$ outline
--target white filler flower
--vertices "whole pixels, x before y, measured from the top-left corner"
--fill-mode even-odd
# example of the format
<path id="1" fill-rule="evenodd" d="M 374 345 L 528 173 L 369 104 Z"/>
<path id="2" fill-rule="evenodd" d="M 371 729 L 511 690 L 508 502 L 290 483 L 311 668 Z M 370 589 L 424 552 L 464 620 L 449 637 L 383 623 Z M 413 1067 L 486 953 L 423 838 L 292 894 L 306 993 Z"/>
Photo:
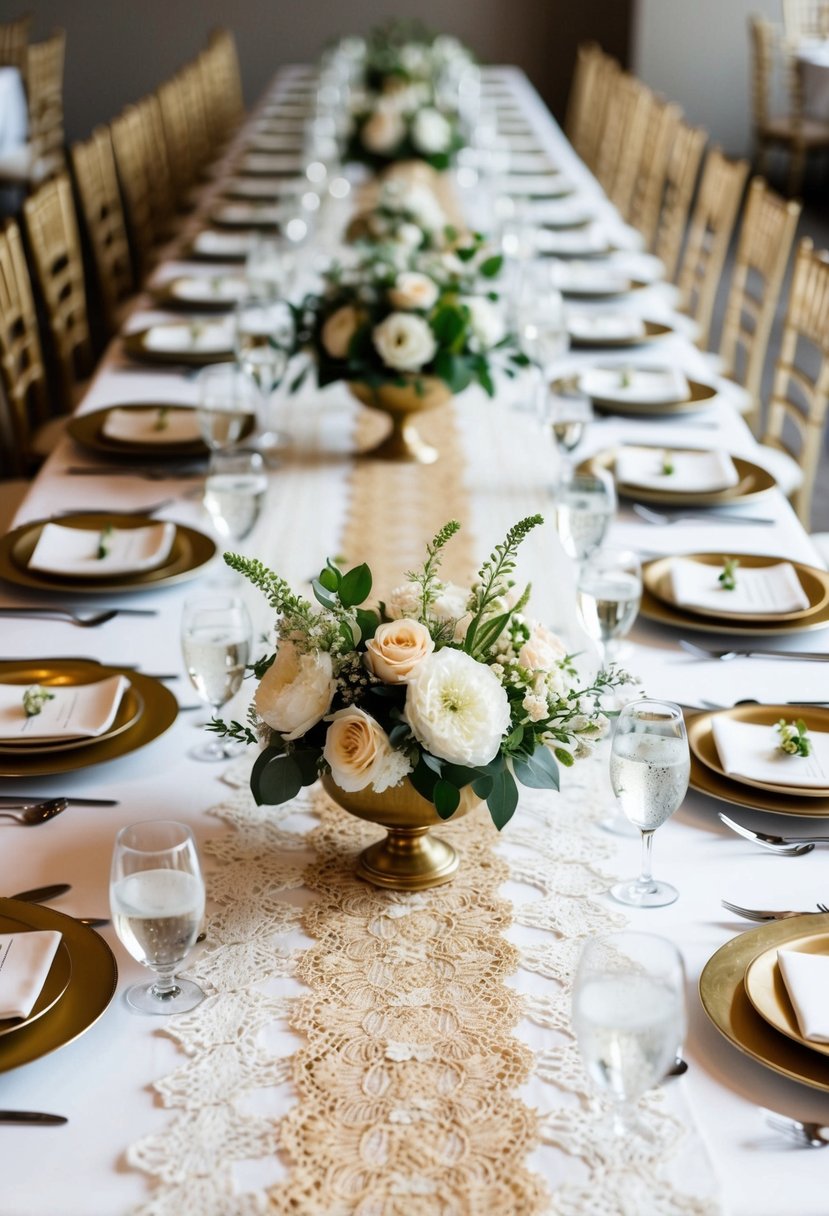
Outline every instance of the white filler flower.
<path id="1" fill-rule="evenodd" d="M 451 141 L 451 128 L 446 118 L 438 111 L 431 107 L 425 107 L 417 112 L 412 121 L 410 130 L 412 140 L 418 150 L 426 155 L 438 154 L 447 151 Z"/>
<path id="2" fill-rule="evenodd" d="M 433 358 L 437 350 L 437 344 L 431 328 L 422 317 L 408 313 L 393 312 L 374 328 L 372 337 L 375 348 L 386 366 L 399 371 L 418 371 Z"/>
<path id="3" fill-rule="evenodd" d="M 493 759 L 510 724 L 510 707 L 506 692 L 493 672 L 462 651 L 445 648 L 424 658 L 416 667 L 407 688 L 405 715 L 417 739 L 430 753 L 451 763 L 471 767 L 483 766 Z"/>

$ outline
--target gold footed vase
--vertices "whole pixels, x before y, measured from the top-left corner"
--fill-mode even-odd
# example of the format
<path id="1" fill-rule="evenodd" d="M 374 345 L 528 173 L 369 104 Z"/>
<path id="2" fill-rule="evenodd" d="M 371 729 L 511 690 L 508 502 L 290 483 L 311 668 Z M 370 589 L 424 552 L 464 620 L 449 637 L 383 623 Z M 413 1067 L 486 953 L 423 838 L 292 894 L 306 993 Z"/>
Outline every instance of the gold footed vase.
<path id="1" fill-rule="evenodd" d="M 349 390 L 362 404 L 385 413 L 390 417 L 392 425 L 391 433 L 378 445 L 362 454 L 372 458 L 396 462 L 431 464 L 438 460 L 439 452 L 422 439 L 411 420 L 413 415 L 447 404 L 453 395 L 447 385 L 437 377 L 408 374 L 403 377 L 405 383 L 389 383 L 373 386 L 359 382 L 349 383 Z"/>
<path id="2" fill-rule="evenodd" d="M 329 774 L 324 774 L 321 781 L 329 796 L 343 809 L 361 819 L 385 827 L 388 834 L 384 839 L 370 846 L 360 854 L 356 872 L 358 877 L 378 887 L 404 891 L 424 890 L 450 881 L 458 869 L 459 859 L 455 849 L 445 841 L 430 835 L 430 829 L 442 822 L 433 805 L 416 791 L 407 778 L 399 785 L 379 793 L 366 789 L 351 793 L 338 787 Z M 468 785 L 461 790 L 461 801 L 452 818 L 457 819 L 475 809 L 481 801 Z"/>

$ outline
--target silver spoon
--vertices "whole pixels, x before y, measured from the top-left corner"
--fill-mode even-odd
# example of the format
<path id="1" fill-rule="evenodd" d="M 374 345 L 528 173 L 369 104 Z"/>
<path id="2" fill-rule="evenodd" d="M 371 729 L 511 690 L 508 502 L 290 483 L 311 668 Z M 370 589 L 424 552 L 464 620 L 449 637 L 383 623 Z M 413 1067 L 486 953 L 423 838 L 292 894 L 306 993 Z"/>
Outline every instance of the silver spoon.
<path id="1" fill-rule="evenodd" d="M 35 826 L 45 822 L 55 817 L 67 808 L 68 802 L 66 798 L 58 798 L 24 806 L 18 810 L 0 809 L 0 817 L 11 819 L 27 826 Z"/>

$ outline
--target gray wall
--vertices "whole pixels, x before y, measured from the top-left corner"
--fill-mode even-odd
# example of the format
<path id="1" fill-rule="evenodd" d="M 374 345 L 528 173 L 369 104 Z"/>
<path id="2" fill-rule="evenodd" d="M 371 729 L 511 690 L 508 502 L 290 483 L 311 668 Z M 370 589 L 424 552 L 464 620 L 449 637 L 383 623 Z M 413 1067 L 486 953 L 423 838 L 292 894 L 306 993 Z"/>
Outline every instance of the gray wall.
<path id="1" fill-rule="evenodd" d="M 388 0 L 381 6 L 374 0 L 29 0 L 19 6 L 35 12 L 34 37 L 44 37 L 53 27 L 64 27 L 68 34 L 65 91 L 66 128 L 70 140 L 85 136 L 95 123 L 111 119 L 122 106 L 154 88 L 203 46 L 207 32 L 216 25 L 226 25 L 236 33 L 248 102 L 257 98 L 274 70 L 281 63 L 315 60 L 325 40 L 341 33 L 362 32 L 387 17 L 418 17 L 435 29 L 458 35 L 486 62 L 520 64 L 559 115 L 563 109 L 576 43 L 583 38 L 598 37 L 611 52 L 626 59 L 630 0 L 476 0 L 452 4 L 444 0 Z M 8 0 L 3 0 L 3 17 L 16 15 Z"/>

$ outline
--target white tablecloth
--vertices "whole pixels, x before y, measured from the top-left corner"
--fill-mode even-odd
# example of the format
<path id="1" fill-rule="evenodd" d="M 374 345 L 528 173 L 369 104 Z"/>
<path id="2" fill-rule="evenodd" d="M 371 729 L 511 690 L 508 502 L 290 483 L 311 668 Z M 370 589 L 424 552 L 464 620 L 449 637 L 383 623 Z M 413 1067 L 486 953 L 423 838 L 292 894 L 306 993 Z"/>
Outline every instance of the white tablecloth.
<path id="1" fill-rule="evenodd" d="M 804 907 L 825 895 L 825 860 L 819 851 L 796 860 L 775 858 L 730 834 L 716 820 L 718 804 L 694 793 L 656 837 L 656 870 L 681 891 L 672 907 L 631 913 L 631 926 L 665 934 L 678 943 L 687 964 L 690 1023 L 686 1054 L 691 1068 L 681 1084 L 710 1154 L 730 1216 L 826 1216 L 826 1161 L 819 1153 L 791 1152 L 765 1127 L 759 1105 L 829 1123 L 829 1097 L 783 1079 L 738 1053 L 707 1021 L 695 993 L 700 970 L 714 951 L 744 927 L 720 909 L 721 896 L 746 905 Z M 170 1117 L 148 1086 L 175 1069 L 181 1058 L 159 1021 L 127 1013 L 120 991 L 144 976 L 107 927 L 102 932 L 115 951 L 121 972 L 119 995 L 92 1031 L 54 1055 L 0 1077 L 0 1106 L 60 1111 L 71 1121 L 59 1129 L 2 1128 L 4 1154 L 0 1212 L 10 1216 L 117 1216 L 148 1196 L 146 1179 L 123 1164 L 125 1147 L 150 1132 L 162 1133 Z M 107 915 L 108 872 L 114 836 L 121 824 L 164 815 L 191 823 L 200 841 L 220 830 L 205 812 L 226 793 L 216 767 L 192 761 L 186 753 L 200 738 L 187 711 L 166 734 L 140 752 L 65 779 L 2 783 L 7 789 L 118 798 L 116 809 L 73 808 L 42 829 L 6 829 L 0 858 L 0 890 L 7 893 L 48 882 L 69 881 L 74 889 L 56 906 L 78 915 Z M 554 463 L 523 403 L 528 387 L 520 382 L 491 404 L 471 389 L 457 401 L 477 550 L 484 554 L 516 518 L 548 505 Z M 626 660 L 651 694 L 698 704 L 701 697 L 730 704 L 739 697 L 816 698 L 825 694 L 826 667 L 796 662 L 797 649 L 829 649 L 827 631 L 785 641 L 794 661 L 698 662 L 680 651 L 675 632 L 639 621 Z M 305 580 L 336 549 L 347 492 L 348 460 L 337 457 L 285 466 L 273 477 L 266 510 L 245 549 L 260 555 L 293 582 Z M 3 619 L 1 656 L 93 655 L 102 661 L 132 661 L 151 673 L 182 672 L 178 628 L 187 585 L 140 596 L 140 605 L 157 608 L 157 618 L 117 618 L 93 632 L 56 622 Z M 67 507 L 137 507 L 180 494 L 161 516 L 207 528 L 188 481 L 158 483 L 110 474 L 102 464 L 100 477 L 69 477 L 67 466 L 92 461 L 66 441 L 50 459 L 20 511 L 20 522 Z M 643 524 L 623 506 L 610 539 L 660 553 L 712 548 L 774 553 L 813 563 L 817 557 L 789 506 L 775 490 L 758 504 L 735 511 L 773 517 L 771 527 Z M 597 419 L 589 434 L 589 448 L 604 448 L 621 438 L 672 444 L 718 442 L 735 453 L 751 455 L 755 443 L 738 413 L 722 399 L 701 416 L 663 423 Z M 534 611 L 587 645 L 574 624 L 572 573 L 549 522 L 540 541 L 528 547 L 520 571 L 534 580 Z M 113 349 L 81 409 L 149 397 L 194 401 L 196 388 L 189 376 L 126 367 Z M 284 407 L 282 423 L 290 433 L 319 438 L 324 411 L 326 446 L 345 452 L 355 406 L 342 386 L 319 392 L 309 389 Z M 619 223 L 521 73 L 507 69 L 491 74 L 509 83 L 542 143 L 614 226 Z M 690 374 L 711 375 L 707 359 L 680 333 L 642 359 L 677 362 Z M 237 1170 L 244 1187 L 277 1180 L 284 1167 L 276 1159 Z M 633 874 L 638 866 L 638 841 L 619 838 L 618 874 Z M 671 290 L 655 287 L 636 307 L 670 313 Z M 542 1150 L 532 1160 L 554 1185 L 565 1163 Z M 1 604 L 32 604 L 40 597 L 2 587 Z M 184 704 L 197 699 L 181 677 L 169 684 Z M 263 1099 L 284 1111 L 292 1096 L 282 1088 Z M 542 1032 L 528 1024 L 520 1032 L 535 1047 Z M 251 596 L 258 624 L 268 624 L 259 596 Z M 588 362 L 587 354 L 565 359 L 561 370 Z M 534 979 L 520 972 L 513 981 L 522 988 Z M 759 824 L 769 817 L 745 813 L 740 817 Z M 516 942 L 533 933 L 515 927 Z M 190 587 L 205 587 L 209 573 Z"/>
<path id="2" fill-rule="evenodd" d="M 0 156 L 4 156 L 22 148 L 26 141 L 28 121 L 28 115 L 25 91 L 19 70 L 15 67 L 5 66 L 0 68 Z"/>

